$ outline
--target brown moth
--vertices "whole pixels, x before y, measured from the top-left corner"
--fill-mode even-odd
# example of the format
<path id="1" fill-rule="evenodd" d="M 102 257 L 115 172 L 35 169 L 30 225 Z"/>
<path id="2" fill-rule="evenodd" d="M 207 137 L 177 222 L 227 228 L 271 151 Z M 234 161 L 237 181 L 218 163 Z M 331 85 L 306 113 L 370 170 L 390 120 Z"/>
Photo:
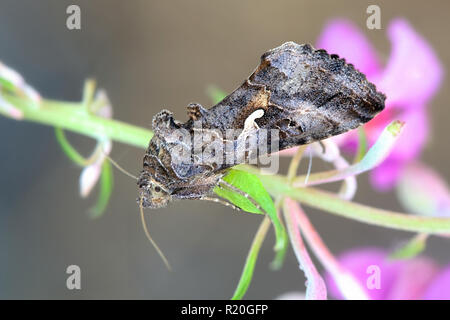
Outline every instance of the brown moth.
<path id="1" fill-rule="evenodd" d="M 384 108 L 385 96 L 376 90 L 375 86 L 367 80 L 365 76 L 336 55 L 330 54 L 323 50 L 317 50 L 307 44 L 300 45 L 292 42 L 288 42 L 263 54 L 260 64 L 247 80 L 233 92 L 209 110 L 198 104 L 189 104 L 188 109 L 189 119 L 184 123 L 174 120 L 171 112 L 164 110 L 155 115 L 152 125 L 154 133 L 143 161 L 143 168 L 138 179 L 139 193 L 139 203 L 144 207 L 157 208 L 166 206 L 173 199 L 206 199 L 230 167 L 262 155 L 251 150 L 242 157 L 232 157 L 233 161 L 208 162 L 208 156 L 199 161 L 202 151 L 214 144 L 221 143 L 227 145 L 223 152 L 225 158 L 229 152 L 243 151 L 247 143 L 241 144 L 242 133 L 231 139 L 227 137 L 227 129 L 242 129 L 246 136 L 253 135 L 267 145 L 277 144 L 279 150 L 310 143 L 343 133 L 369 121 Z M 276 137 L 263 137 L 257 134 L 265 130 L 277 131 Z M 177 131 L 193 137 L 190 143 L 178 137 Z M 200 132 L 205 134 L 200 140 L 196 140 L 195 135 Z M 184 152 L 186 161 L 180 161 L 180 151 Z M 201 148 L 196 147 L 196 142 L 200 141 Z M 208 139 L 203 139 L 207 131 Z"/>

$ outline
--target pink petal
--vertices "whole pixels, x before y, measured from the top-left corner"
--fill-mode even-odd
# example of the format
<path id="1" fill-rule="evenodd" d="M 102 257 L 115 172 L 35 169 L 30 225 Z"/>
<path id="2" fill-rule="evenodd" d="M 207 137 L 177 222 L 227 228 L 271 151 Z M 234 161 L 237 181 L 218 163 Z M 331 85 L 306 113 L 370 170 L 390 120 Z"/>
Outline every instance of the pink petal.
<path id="1" fill-rule="evenodd" d="M 325 49 L 331 54 L 338 54 L 341 58 L 345 58 L 347 62 L 352 63 L 360 71 L 366 75 L 369 79 L 377 74 L 380 69 L 375 50 L 358 27 L 353 24 L 349 21 L 344 19 L 337 19 L 328 23 L 317 41 L 317 47 Z"/>
<path id="2" fill-rule="evenodd" d="M 370 172 L 370 181 L 372 185 L 376 190 L 381 191 L 388 191 L 394 187 L 400 175 L 403 164 L 402 162 L 395 160 L 391 158 L 387 158 L 382 164 L 375 168 Z"/>
<path id="3" fill-rule="evenodd" d="M 327 289 L 324 281 L 311 259 L 302 239 L 299 229 L 299 224 L 298 211 L 301 209 L 295 201 L 289 198 L 285 198 L 284 205 L 288 210 L 287 214 L 290 221 L 287 222 L 289 237 L 299 264 L 300 269 L 302 269 L 307 279 L 306 286 L 306 300 L 327 300 Z"/>
<path id="4" fill-rule="evenodd" d="M 372 299 L 386 299 L 388 296 L 395 280 L 401 270 L 402 262 L 392 262 L 386 259 L 386 252 L 375 248 L 362 248 L 349 251 L 339 257 L 339 264 L 351 272 L 365 290 L 368 296 Z M 380 270 L 380 288 L 369 289 L 367 286 L 367 280 L 371 275 L 368 271 L 369 266 L 377 266 Z M 336 284 L 331 274 L 327 273 L 326 277 L 326 281 L 330 294 L 337 298 L 342 299 L 343 297 Z"/>
<path id="5" fill-rule="evenodd" d="M 407 260 L 393 285 L 388 297 L 389 300 L 396 300 L 400 299 L 405 300 L 414 300 L 421 299 L 426 289 L 439 271 L 438 267 L 432 260 L 424 258 L 416 258 L 412 260 Z"/>
<path id="6" fill-rule="evenodd" d="M 283 156 L 291 156 L 295 155 L 298 149 L 298 147 L 294 147 L 292 148 L 286 149 L 278 152 L 278 155 Z"/>
<path id="7" fill-rule="evenodd" d="M 16 120 L 20 120 L 23 119 L 24 115 L 22 111 L 14 106 L 5 99 L 0 95 L 0 113 L 5 114 L 3 115 L 8 116 Z"/>
<path id="8" fill-rule="evenodd" d="M 333 279 L 337 289 L 345 299 L 354 300 L 368 300 L 368 296 L 359 282 L 347 269 L 340 264 L 325 244 L 298 203 L 286 197 L 285 203 L 290 210 L 289 214 L 292 215 L 292 219 L 296 221 L 296 223 L 301 230 L 303 235 L 306 239 L 312 250 Z M 299 251 L 298 245 L 303 245 L 301 241 L 300 233 L 296 232 L 294 237 L 300 237 L 300 241 L 295 241 L 292 239 L 291 243 L 296 251 Z M 290 237 L 293 238 L 292 226 L 293 223 L 290 223 L 286 217 Z M 321 277 L 318 281 L 314 281 L 318 283 L 325 291 L 326 287 Z M 307 270 L 305 269 L 305 275 Z"/>
<path id="9" fill-rule="evenodd" d="M 106 158 L 106 155 L 110 154 L 112 147 L 112 143 L 110 139 L 105 137 L 98 140 L 97 146 L 91 158 L 93 158 L 93 162 L 91 165 L 84 167 L 80 176 L 79 185 L 80 195 L 83 197 L 87 197 L 95 186 L 101 175 L 102 165 Z"/>
<path id="10" fill-rule="evenodd" d="M 16 71 L 12 69 L 0 62 L 0 77 L 1 77 L 11 82 L 14 86 L 19 87 L 23 85 L 24 81 L 23 77 Z"/>
<path id="11" fill-rule="evenodd" d="M 406 167 L 401 176 L 398 183 L 397 188 L 398 197 L 403 206 L 412 213 L 421 215 L 441 217 L 450 217 L 450 193 L 449 188 L 446 182 L 443 178 L 430 168 L 419 162 L 413 162 Z"/>
<path id="12" fill-rule="evenodd" d="M 110 119 L 112 116 L 113 111 L 112 108 L 110 101 L 107 95 L 105 90 L 101 89 L 97 91 L 95 99 L 96 102 L 101 104 L 101 108 L 97 111 L 97 115 L 101 116 L 101 117 Z"/>
<path id="13" fill-rule="evenodd" d="M 326 173 L 312 174 L 308 182 L 303 182 L 301 177 L 297 178 L 294 184 L 295 187 L 303 187 L 308 184 L 311 185 L 323 183 L 327 183 L 350 178 L 369 170 L 375 168 L 381 164 L 390 156 L 392 151 L 397 147 L 397 140 L 401 137 L 402 130 L 404 126 L 404 123 L 400 121 L 392 121 L 382 132 L 376 141 L 360 161 L 352 165 L 348 165 L 345 159 L 341 157 L 335 144 L 330 140 L 323 140 L 324 146 L 329 145 L 334 147 L 332 148 L 327 148 L 337 150 L 336 152 L 321 152 L 321 144 L 311 144 L 311 147 L 320 146 L 319 155 L 328 153 L 329 160 L 334 160 L 333 162 L 338 170 L 331 173 Z M 349 185 L 353 184 L 356 188 L 356 181 L 352 181 L 348 180 L 347 183 Z M 379 171 L 380 174 L 384 174 L 384 171 Z M 392 175 L 391 173 L 388 177 L 389 179 Z"/>
<path id="14" fill-rule="evenodd" d="M 378 191 L 387 191 L 394 187 L 404 166 L 419 156 L 427 140 L 429 130 L 427 117 L 424 108 L 416 108 L 405 112 L 396 117 L 405 122 L 405 126 L 402 134 L 399 138 L 392 152 L 385 161 L 371 172 L 371 183 Z"/>
<path id="15" fill-rule="evenodd" d="M 390 109 L 385 109 L 377 115 L 374 118 L 364 125 L 364 129 L 368 142 L 369 146 L 373 144 L 378 138 L 382 132 L 392 121 L 397 119 L 394 114 Z M 338 145 L 342 147 L 344 151 L 351 153 L 355 153 L 357 149 L 358 145 L 358 130 L 352 130 L 332 138 Z"/>
<path id="16" fill-rule="evenodd" d="M 418 157 L 423 149 L 428 137 L 429 128 L 428 127 L 428 117 L 423 107 L 418 107 L 404 112 L 395 117 L 405 122 L 404 131 L 397 142 L 394 150 L 391 154 L 391 157 L 403 161 L 409 161 Z"/>
<path id="17" fill-rule="evenodd" d="M 446 268 L 441 273 L 436 276 L 431 284 L 427 289 L 422 299 L 431 300 L 446 300 L 450 299 L 450 266 Z"/>
<path id="18" fill-rule="evenodd" d="M 410 24 L 405 20 L 401 19 L 397 19 L 392 21 L 388 28 L 388 35 L 390 39 L 392 48 L 390 56 L 386 67 L 380 78 L 376 83 L 379 90 L 385 93 L 387 97 L 386 105 L 394 105 L 405 108 L 409 108 L 421 105 L 427 102 L 438 89 L 442 78 L 442 67 L 439 60 L 431 47 L 424 38 L 417 34 Z"/>
<path id="19" fill-rule="evenodd" d="M 101 163 L 95 163 L 92 165 L 88 166 L 84 168 L 80 176 L 80 193 L 81 197 L 86 197 L 89 195 L 93 188 L 96 184 L 100 176 L 101 172 Z"/>

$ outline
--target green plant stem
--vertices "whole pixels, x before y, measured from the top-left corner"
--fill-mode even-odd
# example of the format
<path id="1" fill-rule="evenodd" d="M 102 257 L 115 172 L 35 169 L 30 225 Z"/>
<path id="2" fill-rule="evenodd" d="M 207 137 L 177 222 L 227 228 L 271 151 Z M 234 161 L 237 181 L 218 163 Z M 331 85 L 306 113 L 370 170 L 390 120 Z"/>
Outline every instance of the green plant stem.
<path id="1" fill-rule="evenodd" d="M 450 234 L 450 218 L 422 217 L 374 208 L 367 206 L 343 200 L 330 193 L 310 188 L 295 188 L 290 186 L 286 178 L 278 175 L 261 175 L 258 169 L 247 166 L 239 166 L 244 170 L 257 174 L 267 189 L 275 198 L 282 194 L 302 202 L 303 204 L 345 217 L 370 224 L 396 229 L 414 232 L 421 232 L 433 234 Z M 76 103 L 53 101 L 44 99 L 39 107 L 35 107 L 32 102 L 6 93 L 2 96 L 17 108 L 23 111 L 25 120 L 73 131 L 91 137 L 98 138 L 106 136 L 115 141 L 142 148 L 146 148 L 152 135 L 150 130 L 113 120 L 105 119 L 88 113 L 81 107 L 82 103 Z"/>
<path id="2" fill-rule="evenodd" d="M 289 166 L 287 178 L 290 184 L 291 184 L 296 175 L 296 173 L 306 146 L 300 146 L 297 150 L 291 161 Z M 284 249 L 277 252 L 277 254 L 271 265 L 272 269 L 276 270 L 280 269 L 283 264 L 285 257 L 287 249 L 287 245 L 285 245 Z M 275 209 L 279 218 L 280 218 L 280 209 L 284 200 L 284 196 L 279 194 L 276 198 L 275 205 Z"/>
<path id="3" fill-rule="evenodd" d="M 100 138 L 106 136 L 115 141 L 120 142 L 142 148 L 146 148 L 153 134 L 150 130 L 131 125 L 120 121 L 108 119 L 93 115 L 85 110 L 82 103 L 76 103 L 47 100 L 43 99 L 39 107 L 35 107 L 32 103 L 22 98 L 4 94 L 3 97 L 19 109 L 23 111 L 24 115 L 24 120 L 35 122 L 76 132 L 94 138 Z"/>
<path id="4" fill-rule="evenodd" d="M 406 231 L 445 235 L 450 233 L 450 218 L 424 217 L 375 208 L 349 201 L 343 200 L 331 193 L 312 188 L 295 188 L 288 185 L 285 178 L 277 175 L 268 176 L 266 175 L 259 175 L 259 177 L 268 191 L 274 196 L 282 194 L 291 198 L 299 201 L 303 204 L 341 216 L 369 224 Z M 254 172 L 256 170 L 250 169 Z"/>
<path id="5" fill-rule="evenodd" d="M 290 185 L 291 185 L 296 175 L 297 171 L 299 165 L 304 152 L 306 148 L 306 146 L 299 146 L 297 150 L 290 163 L 288 170 L 287 179 Z"/>

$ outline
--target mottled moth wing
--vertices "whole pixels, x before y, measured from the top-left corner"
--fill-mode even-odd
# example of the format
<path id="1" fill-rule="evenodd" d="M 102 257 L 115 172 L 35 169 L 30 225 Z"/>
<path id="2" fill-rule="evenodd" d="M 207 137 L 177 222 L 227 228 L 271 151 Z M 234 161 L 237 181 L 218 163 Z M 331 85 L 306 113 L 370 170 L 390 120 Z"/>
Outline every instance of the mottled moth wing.
<path id="1" fill-rule="evenodd" d="M 274 141 L 269 139 L 268 144 L 277 143 L 280 151 L 295 146 L 306 144 L 340 134 L 357 127 L 370 120 L 384 108 L 385 95 L 376 91 L 375 85 L 367 81 L 365 75 L 356 70 L 353 65 L 347 63 L 336 55 L 329 55 L 325 50 L 316 50 L 307 44 L 299 45 L 291 41 L 263 54 L 260 64 L 250 77 L 238 88 L 211 109 L 206 109 L 195 103 L 188 107 L 189 120 L 183 124 L 176 124 L 173 119 L 161 121 L 154 126 L 156 132 L 161 132 L 161 140 L 172 130 L 181 127 L 193 133 L 194 121 L 200 122 L 203 129 L 219 130 L 225 138 L 227 129 L 242 129 L 246 119 L 258 109 L 263 109 L 264 115 L 254 120 L 261 129 L 279 129 L 279 140 Z M 189 176 L 201 173 L 211 168 L 198 164 L 189 168 L 175 168 L 175 171 L 184 170 L 182 176 Z M 224 163 L 216 169 L 222 170 L 240 163 L 238 161 L 234 163 Z"/>
<path id="2" fill-rule="evenodd" d="M 140 187 L 144 206 L 157 207 L 163 206 L 172 199 L 199 198 L 211 191 L 227 168 L 249 160 L 247 159 L 213 164 L 196 161 L 199 154 L 191 148 L 189 161 L 180 162 L 174 150 L 185 144 L 174 133 L 184 131 L 194 137 L 200 125 L 202 131 L 210 129 L 221 133 L 221 137 L 226 137 L 228 129 L 245 129 L 250 119 L 255 125 L 251 134 L 257 135 L 265 129 L 278 131 L 278 140 L 267 138 L 268 150 L 272 150 L 270 144 L 277 144 L 279 150 L 310 143 L 343 133 L 369 121 L 384 108 L 385 96 L 377 91 L 374 85 L 367 81 L 365 76 L 336 55 L 329 55 L 325 50 L 315 50 L 309 44 L 299 45 L 290 41 L 262 55 L 260 64 L 248 79 L 232 93 L 210 109 L 206 109 L 197 103 L 188 106 L 189 120 L 184 123 L 177 122 L 169 111 L 163 110 L 154 117 L 153 124 L 155 135 L 144 158 L 144 167 L 138 183 Z M 237 141 L 231 140 L 235 147 Z"/>
<path id="3" fill-rule="evenodd" d="M 299 45 L 290 41 L 281 46 L 267 52 L 261 58 L 261 63 L 247 81 L 222 101 L 204 113 L 203 126 L 224 130 L 228 128 L 242 128 L 248 116 L 258 109 L 264 109 L 264 116 L 255 120 L 261 129 L 280 129 L 280 150 L 334 136 L 355 128 L 370 120 L 384 108 L 385 95 L 376 91 L 375 85 L 367 81 L 365 76 L 336 55 L 329 55 L 325 50 L 316 50 L 307 44 Z"/>

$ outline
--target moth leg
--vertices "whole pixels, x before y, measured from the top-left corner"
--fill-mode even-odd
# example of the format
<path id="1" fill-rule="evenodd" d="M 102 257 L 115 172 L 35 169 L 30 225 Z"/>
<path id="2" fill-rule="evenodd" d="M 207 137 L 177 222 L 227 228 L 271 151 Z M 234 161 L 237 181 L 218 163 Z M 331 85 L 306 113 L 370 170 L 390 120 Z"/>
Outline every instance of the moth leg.
<path id="1" fill-rule="evenodd" d="M 240 211 L 242 210 L 238 207 L 224 200 L 218 198 L 210 197 L 202 197 L 198 199 L 201 200 L 211 201 L 222 204 L 226 206 L 228 206 L 234 209 L 235 210 Z"/>
<path id="2" fill-rule="evenodd" d="M 233 191 L 238 193 L 246 198 L 250 201 L 251 201 L 254 206 L 259 210 L 264 211 L 258 203 L 247 193 L 239 189 L 222 179 L 220 179 L 219 182 L 219 186 L 222 185 Z"/>
<path id="3" fill-rule="evenodd" d="M 169 111 L 164 109 L 158 113 L 153 117 L 152 124 L 152 128 L 156 135 L 162 139 L 164 140 L 167 137 L 171 135 L 174 131 L 175 130 L 180 128 L 179 123 L 177 123 L 173 117 L 173 113 Z"/>
<path id="4" fill-rule="evenodd" d="M 190 103 L 187 107 L 187 113 L 190 119 L 194 120 L 192 121 L 196 121 L 198 120 L 205 115 L 208 111 L 207 109 L 206 109 L 201 105 L 197 103 Z"/>

